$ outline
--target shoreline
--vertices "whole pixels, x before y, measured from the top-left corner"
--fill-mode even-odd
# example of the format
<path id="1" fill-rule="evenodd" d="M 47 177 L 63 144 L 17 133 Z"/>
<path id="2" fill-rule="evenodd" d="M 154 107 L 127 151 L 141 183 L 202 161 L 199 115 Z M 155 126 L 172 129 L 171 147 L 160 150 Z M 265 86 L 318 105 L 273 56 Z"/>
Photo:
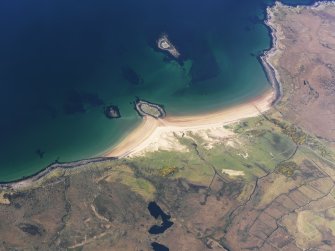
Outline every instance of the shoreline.
<path id="1" fill-rule="evenodd" d="M 199 129 L 210 129 L 216 126 L 221 126 L 236 122 L 240 120 L 260 115 L 260 112 L 266 112 L 279 103 L 283 95 L 283 91 L 278 72 L 271 62 L 271 59 L 281 51 L 277 36 L 278 32 L 276 29 L 276 25 L 271 22 L 271 9 L 278 4 L 284 4 L 276 2 L 274 5 L 269 6 L 265 9 L 266 15 L 264 22 L 268 30 L 271 37 L 271 44 L 269 48 L 264 50 L 261 55 L 257 57 L 262 66 L 271 87 L 256 97 L 239 104 L 208 113 L 189 116 L 168 116 L 163 119 L 157 119 L 144 117 L 142 123 L 118 143 L 98 156 L 87 159 L 72 162 L 62 163 L 52 163 L 38 172 L 28 176 L 6 182 L 0 182 L 0 189 L 11 190 L 28 187 L 45 177 L 52 172 L 58 169 L 70 169 L 82 166 L 91 163 L 107 160 L 113 160 L 131 155 L 144 149 L 150 142 L 154 138 L 161 133 L 168 131 L 183 131 Z M 309 5 L 300 5 L 292 6 L 288 5 L 289 8 L 297 8 L 302 7 L 317 8 L 325 6 L 335 1 L 316 1 Z"/>
<path id="2" fill-rule="evenodd" d="M 158 141 L 163 133 L 169 133 L 184 132 L 193 130 L 210 129 L 217 128 L 248 118 L 258 116 L 270 109 L 276 100 L 277 95 L 275 89 L 271 88 L 257 97 L 240 104 L 236 105 L 216 111 L 197 115 L 187 116 L 168 116 L 163 119 L 155 119 L 147 116 L 143 118 L 142 123 L 133 131 L 129 134 L 114 147 L 103 154 L 103 157 L 123 158 L 131 156 L 142 151 L 149 146 Z"/>
<path id="3" fill-rule="evenodd" d="M 62 170 L 72 169 L 85 165 L 92 163 L 94 163 L 106 160 L 113 160 L 116 158 L 97 157 L 95 158 L 84 159 L 80 160 L 71 162 L 63 162 L 65 163 L 58 162 L 54 162 L 49 165 L 45 168 L 36 173 L 33 174 L 22 178 L 7 182 L 1 182 L 0 180 L 0 189 L 7 190 L 11 191 L 12 190 L 25 188 L 30 186 L 34 183 L 42 179 L 52 172 L 58 169 L 64 169 Z"/>
<path id="4" fill-rule="evenodd" d="M 266 15 L 264 22 L 265 25 L 269 31 L 271 38 L 271 45 L 269 49 L 264 51 L 258 58 L 265 73 L 267 79 L 271 85 L 274 89 L 275 93 L 275 98 L 272 105 L 277 105 L 283 96 L 283 89 L 280 81 L 280 77 L 278 72 L 271 62 L 271 58 L 280 53 L 280 50 L 278 42 L 278 31 L 275 26 L 271 21 L 272 16 L 271 9 L 275 7 L 279 3 L 277 2 L 272 6 L 268 6 L 265 11 Z"/>
<path id="5" fill-rule="evenodd" d="M 258 96 L 240 104 L 215 111 L 196 115 L 184 116 L 168 116 L 162 119 L 158 119 L 148 116 L 144 116 L 141 124 L 139 125 L 115 146 L 98 156 L 86 159 L 70 162 L 60 163 L 62 162 L 54 162 L 38 172 L 31 175 L 7 182 L 0 182 L 0 189 L 11 191 L 23 189 L 31 186 L 35 183 L 41 180 L 55 170 L 60 169 L 64 170 L 77 168 L 92 163 L 109 160 L 111 161 L 130 156 L 144 150 L 146 147 L 159 138 L 162 133 L 171 132 L 181 132 L 193 130 L 210 129 L 221 127 L 248 118 L 258 116 L 271 109 L 278 97 L 275 88 L 271 87 Z"/>

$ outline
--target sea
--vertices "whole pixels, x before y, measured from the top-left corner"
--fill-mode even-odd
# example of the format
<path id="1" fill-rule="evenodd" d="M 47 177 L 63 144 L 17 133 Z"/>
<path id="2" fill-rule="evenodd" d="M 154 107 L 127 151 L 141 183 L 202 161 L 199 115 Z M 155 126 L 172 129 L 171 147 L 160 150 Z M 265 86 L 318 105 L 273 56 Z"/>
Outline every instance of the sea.
<path id="1" fill-rule="evenodd" d="M 16 0 L 12 1 L 0 1 L 0 182 L 7 182 L 30 176 L 55 162 L 66 162 L 99 156 L 115 145 L 140 123 L 141 119 L 135 111 L 132 102 L 138 97 L 164 106 L 168 115 L 179 115 L 203 113 L 236 104 L 259 95 L 270 87 L 258 57 L 273 44 L 268 29 L 264 24 L 266 7 L 275 4 L 273 0 L 98 0 Z M 157 39 L 165 33 L 182 55 L 177 59 L 157 48 Z M 109 120 L 104 113 L 104 106 L 118 105 L 122 118 Z M 287 4 L 310 4 L 314 1 L 282 1 Z"/>

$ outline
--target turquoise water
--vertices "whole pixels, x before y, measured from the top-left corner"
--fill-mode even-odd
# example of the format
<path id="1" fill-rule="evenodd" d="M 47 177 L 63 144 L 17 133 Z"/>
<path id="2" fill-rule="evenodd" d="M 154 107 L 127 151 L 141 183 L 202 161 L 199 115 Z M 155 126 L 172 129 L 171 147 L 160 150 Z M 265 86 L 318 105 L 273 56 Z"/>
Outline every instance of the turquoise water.
<path id="1" fill-rule="evenodd" d="M 132 0 L 114 1 L 34 0 L 28 1 L 12 1 L 0 2 L 0 29 L 2 33 L 0 43 L 0 110 L 1 114 L 0 135 L 0 181 L 7 181 L 33 174 L 56 160 L 63 162 L 93 157 L 100 154 L 115 144 L 141 121 L 130 103 L 138 96 L 144 99 L 164 105 L 168 114 L 177 115 L 205 112 L 234 104 L 258 95 L 269 87 L 265 75 L 257 58 L 271 43 L 267 28 L 263 25 L 264 9 L 273 1 L 257 0 L 236 1 L 232 0 L 159 0 L 136 1 Z M 156 41 L 162 33 L 166 33 L 182 55 L 177 61 L 156 48 Z M 122 119 L 110 120 L 103 115 L 103 106 L 112 104 L 119 106 Z M 143 80 L 137 82 L 129 75 L 129 70 Z M 303 1 L 288 1 L 294 4 L 307 3 Z"/>

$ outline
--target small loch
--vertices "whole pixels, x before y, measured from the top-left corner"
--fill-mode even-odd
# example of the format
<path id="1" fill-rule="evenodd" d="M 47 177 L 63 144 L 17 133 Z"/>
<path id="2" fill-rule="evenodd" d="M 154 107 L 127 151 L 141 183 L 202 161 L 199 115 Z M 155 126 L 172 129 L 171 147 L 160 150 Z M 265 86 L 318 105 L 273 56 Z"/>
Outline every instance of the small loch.
<path id="1" fill-rule="evenodd" d="M 167 214 L 160 208 L 156 202 L 150 202 L 148 205 L 148 209 L 151 215 L 152 216 L 156 219 L 159 219 L 157 218 L 161 217 L 162 223 L 159 225 L 154 225 L 148 230 L 150 234 L 154 234 L 154 235 L 163 233 L 174 224 L 172 221 L 170 221 L 171 216 Z"/>

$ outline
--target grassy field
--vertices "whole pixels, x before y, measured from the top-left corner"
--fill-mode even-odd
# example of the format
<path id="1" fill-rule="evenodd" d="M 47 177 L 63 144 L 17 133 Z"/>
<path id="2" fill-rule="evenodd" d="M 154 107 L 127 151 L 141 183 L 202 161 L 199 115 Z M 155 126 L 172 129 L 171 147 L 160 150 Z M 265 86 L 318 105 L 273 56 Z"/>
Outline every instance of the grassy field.
<path id="1" fill-rule="evenodd" d="M 334 231 L 334 214 L 335 203 L 331 177 L 335 177 L 334 153 L 323 141 L 280 119 L 277 114 L 273 113 L 239 122 L 225 127 L 230 132 L 229 137 L 213 136 L 210 131 L 200 132 L 186 132 L 181 136 L 175 135 L 175 141 L 183 146 L 180 151 L 162 151 L 149 152 L 141 156 L 116 160 L 105 160 L 68 169 L 57 169 L 35 183 L 33 187 L 27 187 L 16 192 L 0 191 L 0 219 L 5 229 L 0 227 L 0 233 L 6 241 L 8 247 L 27 245 L 35 245 L 36 240 L 66 249 L 79 248 L 84 246 L 95 247 L 99 241 L 100 248 L 113 246 L 117 249 L 126 246 L 131 250 L 139 246 L 145 250 L 152 241 L 147 232 L 151 223 L 147 208 L 148 201 L 156 201 L 173 216 L 174 225 L 173 230 L 163 236 L 170 246 L 178 249 L 183 245 L 176 238 L 187 239 L 195 250 L 203 250 L 205 244 L 199 243 L 199 236 L 208 236 L 203 240 L 226 246 L 226 237 L 232 245 L 248 249 L 258 237 L 259 232 L 275 232 L 279 239 L 294 238 L 298 246 L 306 248 L 319 246 L 326 231 Z M 276 230 L 276 224 L 284 226 L 287 231 Z M 296 135 L 303 135 L 304 141 L 297 141 Z M 285 242 L 275 245 L 292 247 Z M 49 248 L 43 244 L 38 244 L 42 249 Z M 20 239 L 12 239 L 13 234 Z M 261 237 L 266 241 L 271 237 Z M 264 226 L 264 221 L 271 225 Z M 36 233 L 33 238 L 30 233 Z M 84 229 L 90 229 L 89 233 Z"/>

